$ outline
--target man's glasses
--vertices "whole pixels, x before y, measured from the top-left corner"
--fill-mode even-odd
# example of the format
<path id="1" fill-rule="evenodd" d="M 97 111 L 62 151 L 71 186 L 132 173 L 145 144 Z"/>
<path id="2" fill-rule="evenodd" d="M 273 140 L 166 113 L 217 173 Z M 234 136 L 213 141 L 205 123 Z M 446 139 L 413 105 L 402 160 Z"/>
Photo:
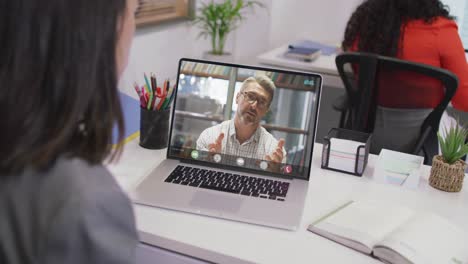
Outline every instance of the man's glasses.
<path id="1" fill-rule="evenodd" d="M 248 103 L 252 105 L 256 102 L 257 102 L 257 107 L 261 109 L 265 109 L 267 108 L 269 103 L 264 99 L 260 97 L 253 93 L 245 92 L 240 93 L 242 94 L 244 98 Z"/>

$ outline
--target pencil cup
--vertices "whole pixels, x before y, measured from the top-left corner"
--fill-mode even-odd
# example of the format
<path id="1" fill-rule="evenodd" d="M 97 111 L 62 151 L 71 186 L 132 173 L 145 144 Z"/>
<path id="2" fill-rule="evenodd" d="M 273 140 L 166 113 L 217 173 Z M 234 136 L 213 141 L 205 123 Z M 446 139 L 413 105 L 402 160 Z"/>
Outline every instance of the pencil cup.
<path id="1" fill-rule="evenodd" d="M 140 108 L 140 141 L 139 145 L 145 148 L 150 149 L 162 149 L 167 147 L 169 126 L 170 108 L 161 111 L 151 110 Z"/>

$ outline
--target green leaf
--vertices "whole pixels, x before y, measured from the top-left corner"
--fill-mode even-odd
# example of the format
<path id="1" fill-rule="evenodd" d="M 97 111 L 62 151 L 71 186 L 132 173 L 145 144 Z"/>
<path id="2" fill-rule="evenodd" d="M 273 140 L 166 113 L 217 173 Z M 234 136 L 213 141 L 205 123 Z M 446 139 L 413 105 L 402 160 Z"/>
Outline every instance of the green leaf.
<path id="1" fill-rule="evenodd" d="M 212 49 L 214 53 L 222 53 L 225 42 L 228 34 L 237 28 L 239 24 L 244 18 L 242 11 L 249 7 L 253 12 L 255 6 L 264 8 L 263 4 L 257 1 L 233 0 L 226 0 L 217 4 L 213 1 L 206 3 L 202 3 L 201 7 L 198 9 L 198 13 L 195 17 L 192 24 L 198 27 L 201 31 L 196 38 L 210 36 L 212 40 Z"/>
<path id="2" fill-rule="evenodd" d="M 466 128 L 458 126 L 458 120 L 457 123 L 453 125 L 449 128 L 445 127 L 444 130 L 446 135 L 445 139 L 441 137 L 440 133 L 437 134 L 439 141 L 442 154 L 443 158 L 447 163 L 451 164 L 455 162 L 468 153 L 468 144 L 466 143 L 468 132 Z"/>

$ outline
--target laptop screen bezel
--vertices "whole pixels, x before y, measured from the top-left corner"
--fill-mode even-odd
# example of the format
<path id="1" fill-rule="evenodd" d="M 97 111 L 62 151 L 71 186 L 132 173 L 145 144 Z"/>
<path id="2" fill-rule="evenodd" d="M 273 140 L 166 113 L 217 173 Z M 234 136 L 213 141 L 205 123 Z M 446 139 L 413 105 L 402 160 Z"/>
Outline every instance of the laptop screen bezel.
<path id="1" fill-rule="evenodd" d="M 211 61 L 187 58 L 182 58 L 179 60 L 175 92 L 174 96 L 175 96 L 171 112 L 171 120 L 166 157 L 170 159 L 178 160 L 185 163 L 207 166 L 224 169 L 239 171 L 262 175 L 269 176 L 273 176 L 283 178 L 309 180 L 313 157 L 313 152 L 315 144 L 315 140 L 317 131 L 318 119 L 320 104 L 321 93 L 323 82 L 323 78 L 320 74 L 297 71 L 292 71 L 279 69 L 245 65 Z M 314 112 L 315 120 L 311 120 L 314 122 L 314 132 L 312 135 L 311 153 L 308 167 L 307 178 L 291 175 L 284 175 L 286 174 L 259 170 L 243 167 L 200 160 L 178 157 L 180 156 L 171 156 L 171 146 L 174 127 L 174 122 L 177 99 L 181 70 L 183 61 L 184 62 L 206 63 L 230 67 L 234 67 L 252 70 L 267 71 L 272 71 L 285 74 L 297 74 L 312 77 L 319 81 L 319 85 L 316 85 L 315 91 L 316 95 L 316 106 L 314 106 Z"/>

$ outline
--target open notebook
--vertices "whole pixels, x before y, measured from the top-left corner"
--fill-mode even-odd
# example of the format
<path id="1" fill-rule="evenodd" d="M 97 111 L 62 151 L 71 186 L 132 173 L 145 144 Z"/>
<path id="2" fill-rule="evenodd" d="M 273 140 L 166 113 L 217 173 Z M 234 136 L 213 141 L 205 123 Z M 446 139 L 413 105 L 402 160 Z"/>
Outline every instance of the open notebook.
<path id="1" fill-rule="evenodd" d="M 457 264 L 468 263 L 468 241 L 464 232 L 443 218 L 431 213 L 417 213 L 405 207 L 371 202 L 361 202 L 351 201 L 336 209 L 309 225 L 308 230 L 366 254 L 372 255 L 387 263 L 412 263 Z"/>

